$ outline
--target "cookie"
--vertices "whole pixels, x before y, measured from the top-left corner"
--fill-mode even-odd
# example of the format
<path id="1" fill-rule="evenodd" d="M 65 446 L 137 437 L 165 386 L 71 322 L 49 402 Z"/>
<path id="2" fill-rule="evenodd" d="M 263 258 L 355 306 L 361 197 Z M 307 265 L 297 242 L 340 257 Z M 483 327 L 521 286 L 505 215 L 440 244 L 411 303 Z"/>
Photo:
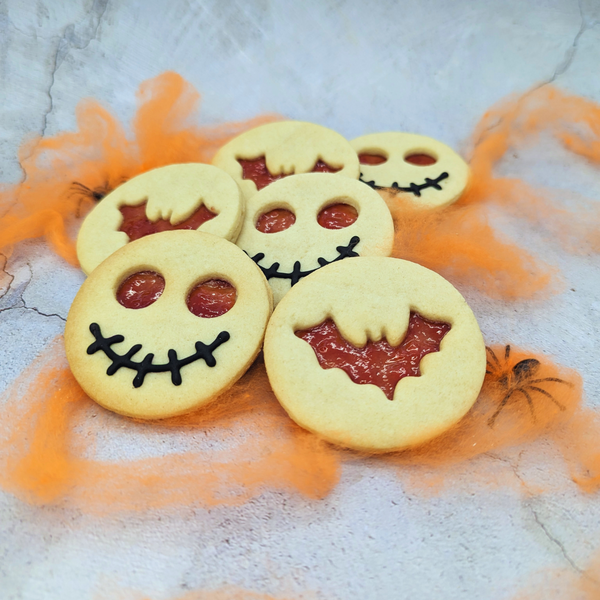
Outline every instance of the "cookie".
<path id="1" fill-rule="evenodd" d="M 234 242 L 239 232 L 243 215 L 243 200 L 238 186 L 225 172 L 211 165 L 195 163 L 164 166 L 137 176 L 112 191 L 88 214 L 81 227 L 77 240 L 77 254 L 81 267 L 87 275 L 91 273 L 103 260 L 128 243 L 152 233 L 176 229 L 195 229 L 214 234 Z"/>
<path id="2" fill-rule="evenodd" d="M 273 290 L 275 304 L 300 280 L 324 265 L 354 256 L 389 256 L 392 250 L 394 234 L 393 222 L 387 205 L 374 190 L 356 180 L 331 174 L 310 173 L 288 177 L 272 184 L 255 195 L 247 203 L 243 225 L 237 243 L 261 268 Z"/>
<path id="3" fill-rule="evenodd" d="M 441 276 L 415 263 L 387 257 L 361 257 L 348 259 L 325 267 L 302 281 L 290 291 L 276 308 L 267 328 L 264 349 L 265 365 L 273 391 L 288 414 L 297 424 L 338 445 L 359 450 L 378 452 L 399 450 L 423 443 L 442 433 L 460 420 L 475 402 L 485 376 L 486 360 L 484 341 L 473 313 L 459 292 Z"/>
<path id="4" fill-rule="evenodd" d="M 442 208 L 455 202 L 467 188 L 470 170 L 468 165 L 456 152 L 446 145 L 432 138 L 420 135 L 397 132 L 388 132 L 362 136 L 349 142 L 359 156 L 360 164 L 361 180 L 380 192 L 382 196 L 387 202 L 394 203 L 396 197 L 399 193 L 417 207 L 428 208 Z"/>
<path id="5" fill-rule="evenodd" d="M 356 154 L 346 139 L 339 134 L 325 127 L 306 122 L 294 121 L 282 121 L 261 126 L 248 131 L 235 138 L 221 148 L 212 160 L 213 164 L 230 174 L 240 187 L 246 200 L 271 183 L 288 175 L 312 172 L 332 172 L 355 179 L 359 178 L 359 166 Z"/>
<path id="6" fill-rule="evenodd" d="M 232 385 L 248 368 L 260 350 L 266 325 L 272 311 L 271 291 L 260 270 L 236 245 L 214 235 L 193 231 L 169 231 L 139 239 L 118 250 L 94 270 L 81 287 L 70 309 L 65 330 L 65 345 L 67 357 L 74 376 L 88 395 L 105 408 L 124 415 L 147 419 L 170 417 L 191 411 L 211 401 Z"/>

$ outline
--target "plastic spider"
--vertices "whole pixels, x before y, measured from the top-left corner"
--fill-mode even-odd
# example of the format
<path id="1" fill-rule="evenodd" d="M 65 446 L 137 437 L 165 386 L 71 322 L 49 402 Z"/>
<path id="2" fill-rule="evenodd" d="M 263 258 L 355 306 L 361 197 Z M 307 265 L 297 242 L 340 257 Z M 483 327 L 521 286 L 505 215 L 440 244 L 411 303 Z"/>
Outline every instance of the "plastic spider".
<path id="1" fill-rule="evenodd" d="M 492 428 L 496 419 L 510 398 L 516 393 L 520 393 L 526 398 L 533 420 L 536 420 L 532 398 L 530 391 L 536 392 L 548 398 L 563 412 L 567 408 L 559 402 L 548 392 L 535 384 L 546 382 L 558 382 L 572 387 L 573 383 L 554 377 L 547 377 L 538 379 L 534 378 L 541 365 L 537 359 L 533 358 L 524 359 L 515 364 L 510 370 L 506 370 L 506 364 L 509 358 L 511 350 L 510 344 L 505 346 L 504 367 L 500 364 L 499 359 L 491 348 L 485 347 L 491 361 L 487 360 L 487 374 L 501 374 L 496 382 L 504 388 L 506 392 L 497 409 L 488 421 L 488 425 Z"/>
<path id="2" fill-rule="evenodd" d="M 104 198 L 111 190 L 107 184 L 103 186 L 98 187 L 91 189 L 79 182 L 73 182 L 71 188 L 74 194 L 83 196 L 91 199 L 96 202 L 98 202 Z"/>

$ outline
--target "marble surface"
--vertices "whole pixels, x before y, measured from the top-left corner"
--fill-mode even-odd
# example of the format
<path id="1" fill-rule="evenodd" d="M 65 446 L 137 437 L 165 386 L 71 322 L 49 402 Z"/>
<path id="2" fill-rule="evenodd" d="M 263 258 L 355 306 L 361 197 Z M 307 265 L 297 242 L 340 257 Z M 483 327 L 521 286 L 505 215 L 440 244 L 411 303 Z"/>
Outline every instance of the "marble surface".
<path id="1" fill-rule="evenodd" d="M 280 0 L 174 0 L 168 3 L 155 0 L 0 0 L 0 183 L 18 182 L 23 176 L 16 149 L 28 135 L 50 135 L 75 126 L 75 107 L 81 99 L 93 95 L 127 122 L 135 110 L 135 92 L 140 82 L 169 69 L 179 72 L 202 92 L 205 123 L 244 119 L 269 111 L 326 125 L 350 138 L 375 131 L 402 130 L 431 135 L 469 154 L 469 136 L 483 112 L 506 95 L 550 83 L 600 102 L 600 2 L 596 0 L 472 0 L 386 0 L 370 3 L 348 0 L 293 3 Z M 403 485 L 403 476 L 370 459 L 348 463 L 334 492 L 320 502 L 270 490 L 240 507 L 206 509 L 194 507 L 164 517 L 159 511 L 97 518 L 75 511 L 31 507 L 7 493 L 0 493 L 0 598 L 32 600 L 129 597 L 174 598 L 190 591 L 231 586 L 283 598 L 428 598 L 511 599 L 534 582 L 555 588 L 555 598 L 575 598 L 550 575 L 558 571 L 578 577 L 600 548 L 600 495 L 583 493 L 570 483 L 563 463 L 543 444 L 532 444 L 499 457 L 484 454 L 469 468 L 518 479 L 524 471 L 545 471 L 566 484 L 556 492 L 530 495 L 516 485 L 484 489 L 472 483 L 467 468 L 448 489 L 431 496 L 416 495 Z M 510 342 L 546 352 L 560 363 L 577 368 L 584 377 L 587 404 L 600 406 L 598 368 L 599 262 L 598 255 L 567 256 L 530 226 L 507 222 L 506 229 L 563 270 L 568 281 L 564 293 L 544 302 L 504 304 L 462 289 L 474 309 L 488 343 Z M 84 277 L 37 240 L 20 244 L 8 260 L 0 256 L 0 390 L 4 390 L 63 328 L 68 309 Z M 532 182 L 600 198 L 599 171 L 549 146 L 509 157 L 501 169 Z M 252 597 L 232 590 L 232 597 Z"/>

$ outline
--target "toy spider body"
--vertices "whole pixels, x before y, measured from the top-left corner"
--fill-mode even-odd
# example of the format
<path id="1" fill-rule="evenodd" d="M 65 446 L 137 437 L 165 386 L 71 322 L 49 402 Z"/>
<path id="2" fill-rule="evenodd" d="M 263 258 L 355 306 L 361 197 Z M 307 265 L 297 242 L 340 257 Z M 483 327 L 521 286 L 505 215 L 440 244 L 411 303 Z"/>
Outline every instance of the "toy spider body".
<path id="1" fill-rule="evenodd" d="M 488 426 L 493 427 L 496 419 L 510 398 L 515 394 L 519 393 L 526 398 L 533 420 L 536 420 L 532 396 L 532 392 L 536 392 L 551 400 L 562 412 L 567 408 L 559 402 L 547 391 L 535 384 L 547 382 L 556 382 L 571 386 L 570 382 L 555 377 L 535 378 L 536 374 L 541 366 L 540 362 L 534 358 L 525 359 L 518 362 L 509 370 L 505 370 L 497 356 L 491 348 L 485 347 L 490 359 L 487 360 L 487 374 L 499 373 L 501 375 L 496 382 L 505 389 L 505 394 L 495 412 L 488 421 Z M 505 366 L 509 359 L 511 348 L 509 344 L 505 348 Z"/>

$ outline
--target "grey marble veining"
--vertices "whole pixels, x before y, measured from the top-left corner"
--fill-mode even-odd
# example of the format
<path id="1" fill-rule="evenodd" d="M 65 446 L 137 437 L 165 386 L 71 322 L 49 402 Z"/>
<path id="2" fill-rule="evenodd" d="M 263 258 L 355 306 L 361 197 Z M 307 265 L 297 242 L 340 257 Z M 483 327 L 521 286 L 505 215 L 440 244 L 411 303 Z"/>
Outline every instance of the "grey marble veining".
<path id="1" fill-rule="evenodd" d="M 142 81 L 169 69 L 179 72 L 202 92 L 204 123 L 244 119 L 268 111 L 329 126 L 349 138 L 374 131 L 405 130 L 433 136 L 469 154 L 473 127 L 486 109 L 507 95 L 550 83 L 600 102 L 600 4 L 598 0 L 392 1 L 327 0 L 295 3 L 278 0 L 236 1 L 0 0 L 0 183 L 14 183 L 24 177 L 16 151 L 28 135 L 50 135 L 75 127 L 75 107 L 82 98 L 95 97 L 127 123 L 135 112 L 135 92 Z M 237 508 L 185 509 L 175 514 L 112 515 L 99 519 L 72 510 L 31 507 L 2 492 L 0 496 L 0 598 L 25 600 L 117 597 L 122 589 L 136 590 L 154 599 L 173 598 L 190 590 L 232 585 L 281 597 L 339 599 L 361 598 L 506 599 L 513 597 L 537 571 L 556 568 L 580 574 L 600 547 L 600 496 L 584 494 L 571 484 L 563 462 L 543 443 L 473 460 L 472 470 L 518 479 L 522 473 L 538 471 L 564 483 L 561 492 L 528 495 L 511 488 L 480 489 L 461 471 L 452 487 L 430 498 L 411 493 L 400 475 L 371 460 L 346 463 L 340 485 L 322 502 L 270 491 Z M 565 292 L 542 303 L 503 304 L 464 289 L 489 343 L 508 341 L 545 352 L 583 373 L 588 404 L 599 406 L 598 325 L 600 288 L 598 255 L 566 255 L 531 226 L 510 221 L 505 230 L 561 268 L 566 279 Z M 4 390 L 62 329 L 66 315 L 84 275 L 51 253 L 43 242 L 32 241 L 19 245 L 8 259 L 0 255 L 0 390 Z M 599 170 L 550 145 L 520 152 L 502 163 L 503 172 L 564 191 L 575 202 L 579 193 L 599 200 Z"/>

